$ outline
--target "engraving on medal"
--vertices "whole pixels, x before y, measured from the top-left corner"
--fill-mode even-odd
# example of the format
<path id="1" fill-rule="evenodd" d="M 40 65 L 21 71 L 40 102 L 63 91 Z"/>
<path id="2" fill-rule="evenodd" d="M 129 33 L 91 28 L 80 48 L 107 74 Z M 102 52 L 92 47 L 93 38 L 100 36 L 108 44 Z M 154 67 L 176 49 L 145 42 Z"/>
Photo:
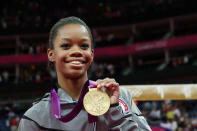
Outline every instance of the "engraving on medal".
<path id="1" fill-rule="evenodd" d="M 110 99 L 106 92 L 98 90 L 96 89 L 98 88 L 92 88 L 94 89 L 90 89 L 88 93 L 85 96 L 83 102 L 85 110 L 90 114 L 95 116 L 99 116 L 105 114 L 108 110 L 110 106 Z"/>

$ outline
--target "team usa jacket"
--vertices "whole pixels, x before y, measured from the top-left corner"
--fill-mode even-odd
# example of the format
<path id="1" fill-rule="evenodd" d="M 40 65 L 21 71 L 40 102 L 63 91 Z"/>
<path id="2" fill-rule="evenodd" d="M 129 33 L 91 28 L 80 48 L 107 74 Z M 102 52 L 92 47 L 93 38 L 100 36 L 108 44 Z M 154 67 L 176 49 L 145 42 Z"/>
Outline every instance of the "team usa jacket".
<path id="1" fill-rule="evenodd" d="M 74 119 L 70 121 L 65 123 L 59 120 L 55 117 L 54 116 L 51 111 L 50 100 L 50 93 L 46 93 L 43 98 L 36 103 L 29 109 L 26 111 L 21 119 L 18 127 L 18 131 L 107 131 L 111 130 L 120 131 L 151 131 L 151 130 L 145 119 L 131 98 L 131 97 L 128 91 L 124 89 L 120 88 L 120 95 L 119 102 L 120 103 L 115 106 L 111 106 L 110 108 L 105 114 L 98 117 L 98 121 L 91 123 L 88 122 L 88 117 L 87 113 L 84 108 L 80 112 Z M 58 89 L 58 94 L 60 98 L 61 110 L 62 117 L 68 114 L 72 110 L 76 103 L 63 89 L 59 88 Z"/>

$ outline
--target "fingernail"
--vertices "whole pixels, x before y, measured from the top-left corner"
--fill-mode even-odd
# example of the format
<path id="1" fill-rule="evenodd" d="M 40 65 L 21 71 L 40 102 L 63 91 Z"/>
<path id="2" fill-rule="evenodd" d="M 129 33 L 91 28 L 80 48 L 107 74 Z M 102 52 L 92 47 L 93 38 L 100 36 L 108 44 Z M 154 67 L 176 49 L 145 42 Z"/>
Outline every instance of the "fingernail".
<path id="1" fill-rule="evenodd" d="M 105 88 L 103 87 L 100 89 L 104 92 L 105 92 Z"/>

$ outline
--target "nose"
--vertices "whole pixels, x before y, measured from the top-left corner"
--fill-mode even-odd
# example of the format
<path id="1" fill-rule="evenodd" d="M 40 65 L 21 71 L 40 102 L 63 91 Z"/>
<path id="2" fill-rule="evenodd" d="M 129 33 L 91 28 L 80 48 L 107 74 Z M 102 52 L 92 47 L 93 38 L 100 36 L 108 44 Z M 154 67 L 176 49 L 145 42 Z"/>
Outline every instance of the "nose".
<path id="1" fill-rule="evenodd" d="M 71 51 L 70 54 L 71 57 L 81 57 L 82 55 L 82 53 L 79 47 L 77 46 L 73 46 Z"/>

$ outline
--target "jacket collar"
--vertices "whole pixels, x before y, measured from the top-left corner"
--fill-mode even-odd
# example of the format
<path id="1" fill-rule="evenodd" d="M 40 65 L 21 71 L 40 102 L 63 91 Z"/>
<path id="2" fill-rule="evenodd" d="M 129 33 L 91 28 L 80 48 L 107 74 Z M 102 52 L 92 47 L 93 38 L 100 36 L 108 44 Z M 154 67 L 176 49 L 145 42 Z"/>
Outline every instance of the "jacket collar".
<path id="1" fill-rule="evenodd" d="M 58 88 L 58 94 L 60 98 L 60 103 L 63 104 L 72 103 L 76 103 L 72 98 L 72 97 L 67 94 L 62 88 Z"/>

